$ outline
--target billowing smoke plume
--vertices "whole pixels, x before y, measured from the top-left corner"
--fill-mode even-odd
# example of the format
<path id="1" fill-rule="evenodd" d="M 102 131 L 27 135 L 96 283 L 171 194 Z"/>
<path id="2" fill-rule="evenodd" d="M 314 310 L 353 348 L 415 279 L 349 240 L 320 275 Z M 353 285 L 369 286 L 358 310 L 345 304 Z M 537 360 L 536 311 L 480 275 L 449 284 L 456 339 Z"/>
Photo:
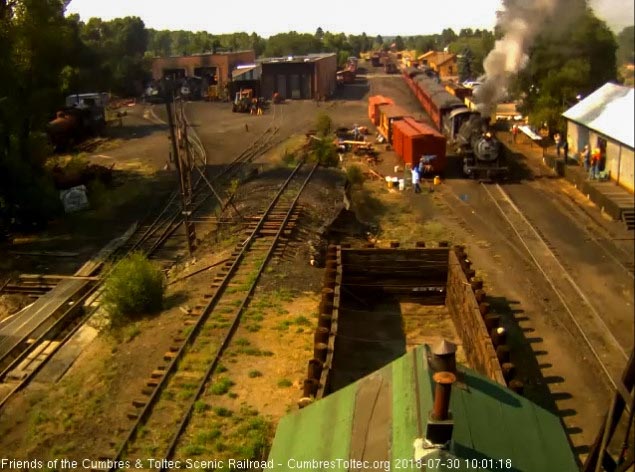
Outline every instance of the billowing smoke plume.
<path id="1" fill-rule="evenodd" d="M 495 46 L 483 62 L 486 79 L 483 84 L 479 86 L 475 92 L 475 100 L 478 104 L 479 110 L 485 115 L 491 114 L 495 109 L 496 105 L 506 94 L 509 78 L 526 66 L 528 59 L 527 52 L 537 35 L 544 26 L 546 21 L 554 14 L 558 0 L 504 0 L 505 9 L 499 13 L 498 25 L 504 34 L 502 39 L 496 41 Z"/>

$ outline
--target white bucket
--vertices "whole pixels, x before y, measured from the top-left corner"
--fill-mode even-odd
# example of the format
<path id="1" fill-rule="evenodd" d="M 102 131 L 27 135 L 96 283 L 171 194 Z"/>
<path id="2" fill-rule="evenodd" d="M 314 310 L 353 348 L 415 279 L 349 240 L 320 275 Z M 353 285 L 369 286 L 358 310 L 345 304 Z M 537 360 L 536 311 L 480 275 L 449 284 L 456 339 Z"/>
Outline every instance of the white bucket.
<path id="1" fill-rule="evenodd" d="M 405 179 L 399 179 L 399 185 L 398 187 L 400 191 L 406 190 L 405 189 Z"/>

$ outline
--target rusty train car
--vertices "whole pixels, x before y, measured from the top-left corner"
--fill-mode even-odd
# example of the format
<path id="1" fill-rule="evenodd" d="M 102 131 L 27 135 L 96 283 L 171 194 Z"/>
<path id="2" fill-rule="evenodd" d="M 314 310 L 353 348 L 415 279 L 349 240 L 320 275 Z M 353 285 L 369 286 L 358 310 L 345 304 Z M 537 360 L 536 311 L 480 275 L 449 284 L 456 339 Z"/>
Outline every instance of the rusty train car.
<path id="1" fill-rule="evenodd" d="M 414 68 L 406 68 L 403 72 L 403 77 L 408 86 L 430 118 L 437 129 L 447 137 L 449 143 L 459 155 L 463 156 L 463 171 L 466 176 L 474 178 L 487 179 L 505 178 L 508 172 L 502 147 L 490 129 L 489 118 L 482 117 L 480 112 L 467 107 L 464 101 L 455 94 L 451 93 L 435 78 L 430 77 L 430 73 Z"/>
<path id="2" fill-rule="evenodd" d="M 446 160 L 445 155 L 446 137 L 424 124 L 419 122 L 404 109 L 394 104 L 393 99 L 379 95 L 369 97 L 368 114 L 369 118 L 385 141 L 390 143 L 399 157 L 406 163 L 412 166 L 417 166 L 423 160 L 423 172 L 433 175 L 443 175 L 446 168 Z"/>

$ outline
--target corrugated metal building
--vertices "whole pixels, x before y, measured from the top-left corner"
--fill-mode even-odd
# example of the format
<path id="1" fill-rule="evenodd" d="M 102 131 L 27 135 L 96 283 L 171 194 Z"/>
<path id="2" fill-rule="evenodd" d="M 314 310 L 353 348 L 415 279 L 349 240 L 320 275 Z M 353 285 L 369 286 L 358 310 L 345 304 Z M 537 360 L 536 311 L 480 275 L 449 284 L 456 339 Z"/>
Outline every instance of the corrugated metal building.
<path id="1" fill-rule="evenodd" d="M 586 143 L 592 148 L 598 147 L 602 150 L 605 160 L 604 169 L 609 172 L 611 180 L 630 191 L 634 191 L 634 120 L 635 92 L 633 88 L 607 83 L 574 106 L 566 111 L 563 116 L 567 121 L 567 137 L 569 145 L 569 155 L 578 156 Z"/>
<path id="2" fill-rule="evenodd" d="M 264 97 L 271 98 L 276 91 L 285 99 L 309 99 L 330 97 L 334 93 L 336 86 L 337 59 L 335 54 L 311 54 L 307 56 L 290 56 L 286 58 L 276 58 L 266 59 L 261 62 L 262 70 L 262 89 Z"/>
<path id="3" fill-rule="evenodd" d="M 495 470 L 537 472 L 572 472 L 579 471 L 559 418 L 506 388 L 469 369 L 458 365 L 457 381 L 451 388 L 449 408 L 453 425 L 449 431 L 452 440 L 447 448 L 424 441 L 442 432 L 447 438 L 447 424 L 438 424 L 430 414 L 436 393 L 432 367 L 428 362 L 430 348 L 422 345 L 368 376 L 298 411 L 290 413 L 280 421 L 269 457 L 271 468 L 277 471 L 300 469 L 316 471 L 329 470 L 351 471 L 372 470 L 418 470 L 458 471 Z"/>
<path id="4" fill-rule="evenodd" d="M 243 51 L 200 54 L 181 56 L 159 57 L 153 59 L 152 64 L 152 76 L 154 80 L 159 80 L 167 76 L 172 76 L 177 78 L 186 77 L 198 77 L 209 78 L 210 85 L 216 85 L 222 87 L 231 81 L 232 73 L 239 65 L 255 64 L 255 52 L 252 50 Z"/>

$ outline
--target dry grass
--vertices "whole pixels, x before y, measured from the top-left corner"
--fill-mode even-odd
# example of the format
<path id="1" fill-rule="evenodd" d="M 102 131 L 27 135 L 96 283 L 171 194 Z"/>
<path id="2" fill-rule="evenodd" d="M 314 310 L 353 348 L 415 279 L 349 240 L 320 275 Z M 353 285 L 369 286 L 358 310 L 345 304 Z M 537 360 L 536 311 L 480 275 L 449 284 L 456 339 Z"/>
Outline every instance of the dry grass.
<path id="1" fill-rule="evenodd" d="M 451 230 L 433 217 L 426 218 L 418 208 L 414 208 L 413 198 L 430 200 L 415 203 L 434 205 L 434 198 L 433 194 L 424 193 L 414 196 L 408 191 L 402 192 L 386 188 L 385 183 L 378 181 L 370 181 L 365 183 L 364 188 L 353 193 L 354 207 L 361 220 L 379 222 L 381 230 L 378 239 L 387 241 L 396 240 L 405 243 L 413 243 L 417 241 L 428 241 L 453 240 L 454 236 Z"/>

